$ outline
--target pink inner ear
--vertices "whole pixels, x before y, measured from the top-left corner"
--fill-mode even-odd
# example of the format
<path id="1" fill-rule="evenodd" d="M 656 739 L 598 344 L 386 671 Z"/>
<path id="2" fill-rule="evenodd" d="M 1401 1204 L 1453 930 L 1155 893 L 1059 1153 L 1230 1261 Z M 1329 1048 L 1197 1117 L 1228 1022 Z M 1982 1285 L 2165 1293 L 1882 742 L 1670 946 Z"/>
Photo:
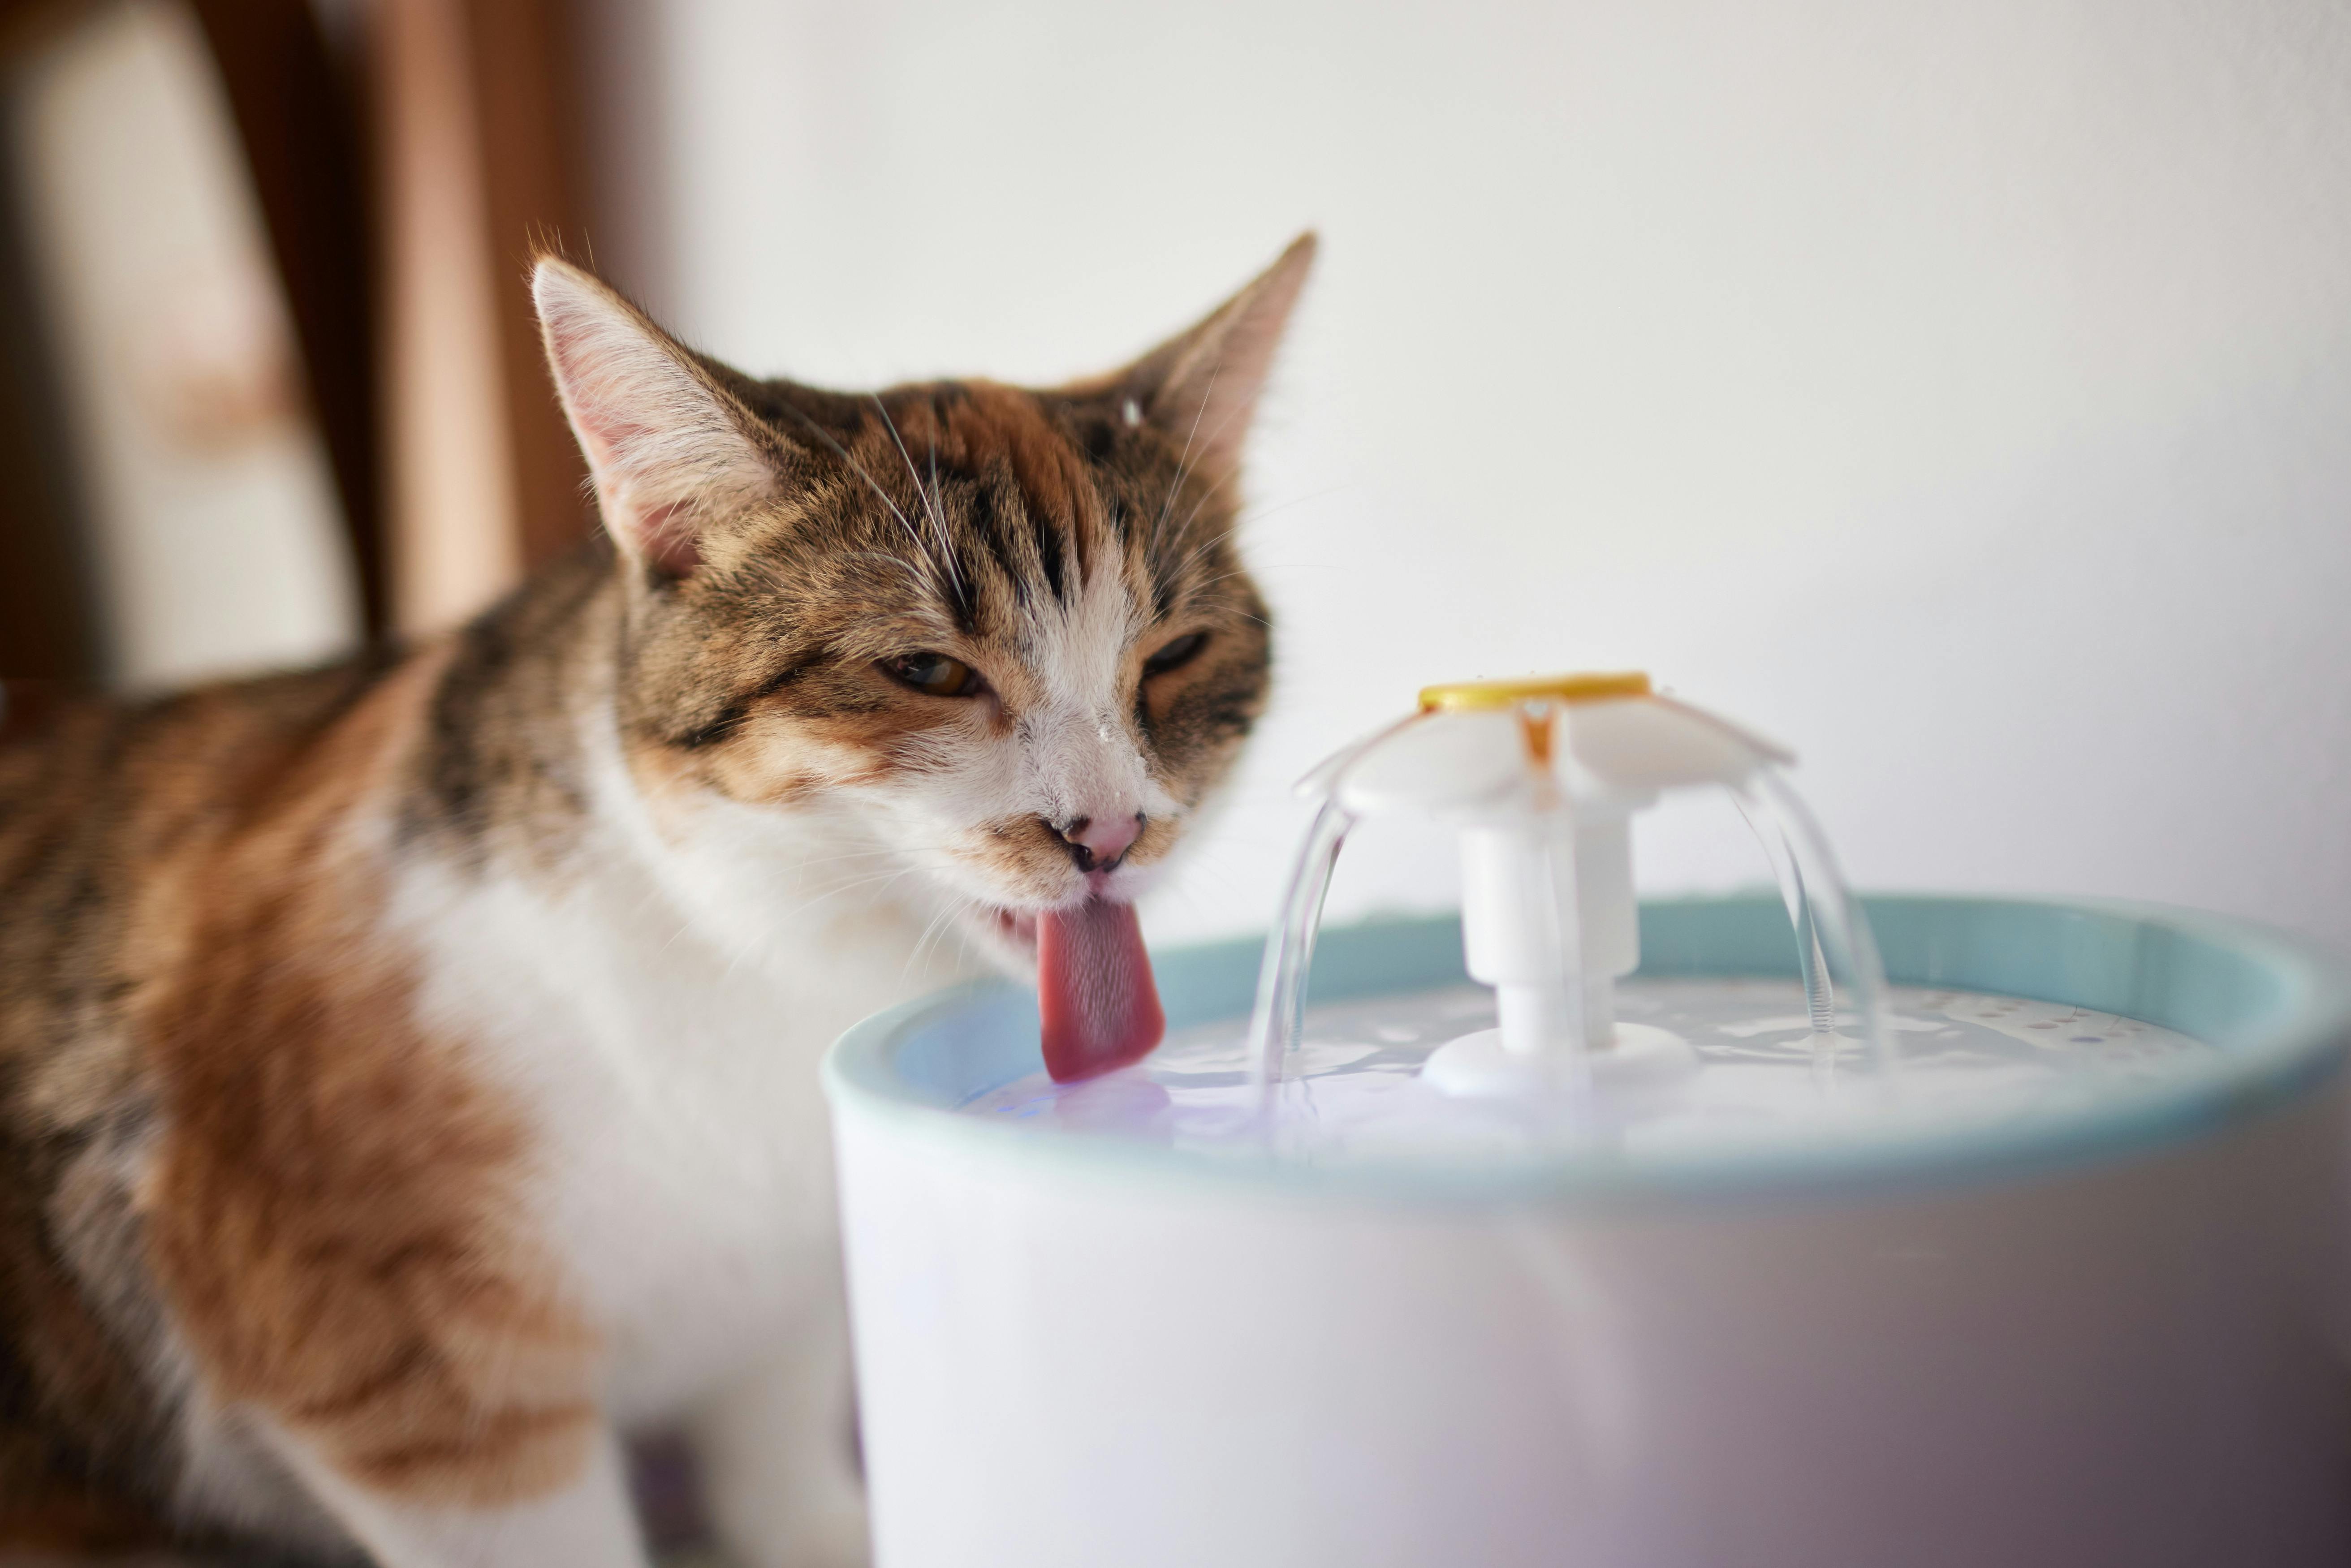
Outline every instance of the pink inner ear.
<path id="1" fill-rule="evenodd" d="M 647 424 L 628 416 L 600 392 L 611 392 L 588 353 L 591 335 L 582 323 L 554 315 L 548 319 L 549 342 L 559 371 L 566 407 L 598 483 L 609 527 L 650 564 L 674 577 L 684 577 L 700 565 L 701 556 L 687 502 L 674 502 L 642 510 L 631 507 L 614 481 L 629 450 L 644 443 L 655 434 Z"/>
<path id="2" fill-rule="evenodd" d="M 622 515 L 607 517 L 611 528 L 627 535 L 622 541 L 657 569 L 682 579 L 701 564 L 698 536 L 692 525 L 690 502 L 675 501 L 640 510 L 607 489 L 604 497 L 607 509 Z M 643 441 L 652 434 L 645 426 L 602 411 L 580 411 L 575 422 L 600 480 L 616 465 L 619 453 L 627 443 Z"/>
<path id="3" fill-rule="evenodd" d="M 702 562 L 698 534 L 693 527 L 689 502 L 669 503 L 632 517 L 621 525 L 631 528 L 639 551 L 649 563 L 673 576 L 682 578 L 695 570 Z"/>

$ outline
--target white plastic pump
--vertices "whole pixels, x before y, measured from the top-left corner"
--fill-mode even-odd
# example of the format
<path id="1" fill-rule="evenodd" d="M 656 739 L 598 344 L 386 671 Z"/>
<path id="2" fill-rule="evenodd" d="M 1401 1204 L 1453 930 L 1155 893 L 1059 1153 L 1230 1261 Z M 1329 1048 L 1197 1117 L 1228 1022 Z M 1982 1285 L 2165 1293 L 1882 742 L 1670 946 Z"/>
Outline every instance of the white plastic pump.
<path id="1" fill-rule="evenodd" d="M 1671 789 L 1723 786 L 1745 801 L 1772 766 L 1793 760 L 1787 751 L 1716 716 L 1653 691 L 1646 674 L 1627 674 L 1453 685 L 1425 689 L 1418 715 L 1328 760 L 1301 785 L 1341 825 L 1329 836 L 1332 854 L 1346 823 L 1400 811 L 1433 816 L 1458 829 L 1462 859 L 1462 930 L 1468 973 L 1495 989 L 1499 1027 L 1453 1040 L 1431 1056 L 1423 1076 L 1449 1093 L 1576 1092 L 1596 1074 L 1668 1073 L 1696 1065 L 1687 1045 L 1667 1031 L 1614 1019 L 1614 983 L 1641 962 L 1630 841 L 1631 818 Z M 1774 855 L 1807 948 L 1813 946 L 1792 851 Z"/>

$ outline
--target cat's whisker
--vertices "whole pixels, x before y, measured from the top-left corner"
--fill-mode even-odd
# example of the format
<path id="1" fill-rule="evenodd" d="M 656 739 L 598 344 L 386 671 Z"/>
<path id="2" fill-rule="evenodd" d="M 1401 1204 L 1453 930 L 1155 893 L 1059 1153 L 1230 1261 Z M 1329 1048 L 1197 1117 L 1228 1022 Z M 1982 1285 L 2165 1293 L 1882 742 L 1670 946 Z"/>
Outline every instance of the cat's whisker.
<path id="1" fill-rule="evenodd" d="M 1228 543 L 1230 536 L 1227 533 L 1215 536 L 1200 542 L 1187 554 L 1178 568 L 1179 575 L 1186 577 L 1202 567 L 1215 551 Z M 1238 573 L 1227 573 L 1228 577 Z"/>
<path id="2" fill-rule="evenodd" d="M 967 595 L 967 589 L 947 531 L 942 509 L 935 494 L 926 493 L 902 437 L 879 393 L 870 393 L 870 397 L 881 417 L 884 427 L 900 453 L 916 493 L 918 501 L 927 507 L 942 562 L 959 601 Z"/>
<path id="3" fill-rule="evenodd" d="M 1174 538 L 1180 540 L 1188 533 L 1203 510 L 1213 501 L 1220 499 L 1228 486 L 1229 481 L 1218 480 L 1204 488 L 1182 524 L 1174 532 Z M 1228 528 L 1226 534 L 1215 536 L 1210 542 L 1228 537 L 1230 531 Z"/>
<path id="4" fill-rule="evenodd" d="M 787 402 L 784 406 L 855 473 L 882 501 L 905 531 L 917 552 L 938 570 L 938 563 L 933 559 L 922 535 L 893 498 L 847 449 L 809 414 Z"/>
<path id="5" fill-rule="evenodd" d="M 877 884 L 884 884 L 920 872 L 925 868 L 918 865 L 909 864 L 856 875 L 844 880 L 832 881 L 812 897 L 820 899 Z"/>
<path id="6" fill-rule="evenodd" d="M 1222 494 L 1227 481 L 1220 477 L 1212 479 L 1201 486 L 1198 497 L 1183 522 L 1170 529 L 1165 526 L 1172 514 L 1173 493 L 1170 497 L 1161 520 L 1160 537 L 1162 543 L 1170 532 L 1179 538 L 1204 506 Z M 1180 494 L 1181 480 L 1196 476 L 1188 473 L 1179 475 L 1178 489 L 1174 493 Z"/>
<path id="7" fill-rule="evenodd" d="M 841 852 L 836 854 L 802 860 L 799 863 L 802 868 L 836 863 L 847 861 L 894 858 L 902 852 L 885 848 L 874 848 Z"/>
<path id="8" fill-rule="evenodd" d="M 898 983 L 904 988 L 935 934 L 944 925 L 957 918 L 962 913 L 962 900 L 949 894 L 947 899 L 934 911 L 901 967 Z"/>
<path id="9" fill-rule="evenodd" d="M 904 558 L 874 550 L 843 550 L 841 554 L 841 559 L 858 559 L 873 560 L 904 571 L 914 580 L 918 586 L 926 586 L 918 569 Z"/>
<path id="10" fill-rule="evenodd" d="M 941 492 L 937 465 L 936 419 L 935 414 L 928 448 L 927 460 L 930 475 L 931 503 L 935 519 L 941 517 Z M 939 525 L 944 538 L 944 522 Z"/>
<path id="11" fill-rule="evenodd" d="M 900 981 L 902 987 L 905 984 L 917 960 L 922 959 L 935 935 L 946 926 L 960 918 L 977 902 L 956 897 L 954 902 L 944 904 L 926 925 L 901 971 Z"/>
<path id="12" fill-rule="evenodd" d="M 688 934 L 694 924 L 690 915 L 683 910 L 675 910 L 676 927 L 657 950 L 658 955 L 665 956 L 680 939 Z M 637 913 L 641 913 L 657 898 L 668 903 L 663 889 L 656 887 L 648 891 L 639 904 Z"/>
<path id="13" fill-rule="evenodd" d="M 1186 555 L 1178 576 L 1186 575 L 1216 549 L 1232 543 L 1241 529 L 1299 505 L 1352 488 L 1344 484 L 1331 486 L 1277 503 L 1260 504 L 1238 510 L 1225 530 L 1196 542 Z M 1268 563 L 1259 559 L 1249 570 L 1237 569 L 1192 586 L 1196 592 L 1228 579 L 1262 574 L 1270 570 L 1287 570 L 1299 565 L 1328 568 L 1334 562 Z"/>
<path id="14" fill-rule="evenodd" d="M 952 936 L 967 958 L 974 951 L 974 925 L 967 918 L 957 918 L 944 927 L 935 953 L 944 949 L 946 938 Z M 968 916 L 987 907 L 979 900 L 963 898 L 957 911 L 958 916 Z"/>
<path id="15" fill-rule="evenodd" d="M 855 879 L 829 889 L 790 907 L 785 913 L 787 918 L 798 918 L 831 899 L 846 894 L 870 888 L 879 891 L 921 869 L 910 866 L 890 873 Z M 873 900 L 869 898 L 867 907 L 871 907 Z"/>
<path id="16" fill-rule="evenodd" d="M 1352 480 L 1327 486 L 1276 502 L 1260 502 L 1243 508 L 1236 515 L 1235 523 L 1236 529 L 1244 523 L 1255 523 L 1300 505 L 1357 488 L 1357 484 Z"/>
<path id="17" fill-rule="evenodd" d="M 1175 476 L 1165 497 L 1151 536 L 1155 548 L 1188 471 L 1188 461 L 1199 424 L 1214 390 L 1215 381 L 1221 369 L 1221 361 L 1212 366 L 1178 458 Z"/>
<path id="18" fill-rule="evenodd" d="M 1221 495 L 1238 475 L 1228 471 L 1215 478 L 1206 488 L 1184 523 L 1175 532 L 1179 539 L 1208 501 Z M 1158 548 L 1175 496 L 1179 492 L 1186 472 L 1186 459 L 1179 458 L 1176 479 L 1163 505 L 1159 527 L 1154 530 L 1154 548 Z M 1237 404 L 1228 410 L 1209 434 L 1209 441 L 1213 444 L 1235 420 L 1249 412 L 1245 405 Z M 1214 375 L 1212 371 L 1209 389 L 1203 392 L 1203 410 L 1213 387 Z M 1188 456 L 1191 442 L 1188 436 L 1185 454 Z M 1195 430 L 1199 417 L 1196 413 Z"/>
<path id="19" fill-rule="evenodd" d="M 954 853 L 956 846 L 946 844 L 909 844 L 905 846 L 852 851 L 834 855 L 803 860 L 797 863 L 804 867 L 830 864 L 851 860 L 893 859 L 912 854 L 935 853 L 946 855 Z"/>

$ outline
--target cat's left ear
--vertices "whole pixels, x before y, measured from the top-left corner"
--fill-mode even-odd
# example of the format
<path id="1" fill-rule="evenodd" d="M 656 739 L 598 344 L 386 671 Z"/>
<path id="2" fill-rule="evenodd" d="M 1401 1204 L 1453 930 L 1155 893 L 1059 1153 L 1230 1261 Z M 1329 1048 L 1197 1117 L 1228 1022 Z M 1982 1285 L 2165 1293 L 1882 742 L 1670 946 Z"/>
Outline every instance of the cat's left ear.
<path id="1" fill-rule="evenodd" d="M 1296 238 L 1272 265 L 1200 322 L 1150 352 L 1127 370 L 1096 385 L 1119 400 L 1121 414 L 1131 423 L 1147 420 L 1186 450 L 1187 465 L 1215 484 L 1236 473 L 1249 425 L 1283 333 L 1316 256 L 1318 238 L 1311 230 Z"/>
<path id="2" fill-rule="evenodd" d="M 537 262 L 531 284 L 546 350 L 563 408 L 589 464 L 605 526 L 627 554 L 672 577 L 683 578 L 701 563 L 704 533 L 711 525 L 750 509 L 775 493 L 777 470 L 748 433 L 754 421 L 690 354 L 611 288 L 580 269 L 549 256 Z"/>

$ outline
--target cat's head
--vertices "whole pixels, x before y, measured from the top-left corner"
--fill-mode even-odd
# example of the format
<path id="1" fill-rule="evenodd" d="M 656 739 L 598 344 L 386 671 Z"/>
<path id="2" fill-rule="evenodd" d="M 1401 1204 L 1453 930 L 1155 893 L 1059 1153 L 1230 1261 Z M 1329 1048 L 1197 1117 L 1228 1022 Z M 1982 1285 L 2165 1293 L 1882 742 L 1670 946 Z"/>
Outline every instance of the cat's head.
<path id="1" fill-rule="evenodd" d="M 1127 902 L 1146 883 L 1232 759 L 1264 704 L 1270 669 L 1267 609 L 1240 562 L 1233 536 L 1242 444 L 1280 337 L 1314 256 L 1311 235 L 1203 321 L 1117 372 L 1046 392 L 960 380 L 851 395 L 752 379 L 683 347 L 586 273 L 552 258 L 538 263 L 534 289 L 558 391 L 588 460 L 628 601 L 617 706 L 632 770 L 649 792 L 718 804 L 724 812 L 849 813 L 870 841 L 926 876 L 987 947 L 1015 962 L 1033 952 L 1036 914 L 1098 897 Z"/>

